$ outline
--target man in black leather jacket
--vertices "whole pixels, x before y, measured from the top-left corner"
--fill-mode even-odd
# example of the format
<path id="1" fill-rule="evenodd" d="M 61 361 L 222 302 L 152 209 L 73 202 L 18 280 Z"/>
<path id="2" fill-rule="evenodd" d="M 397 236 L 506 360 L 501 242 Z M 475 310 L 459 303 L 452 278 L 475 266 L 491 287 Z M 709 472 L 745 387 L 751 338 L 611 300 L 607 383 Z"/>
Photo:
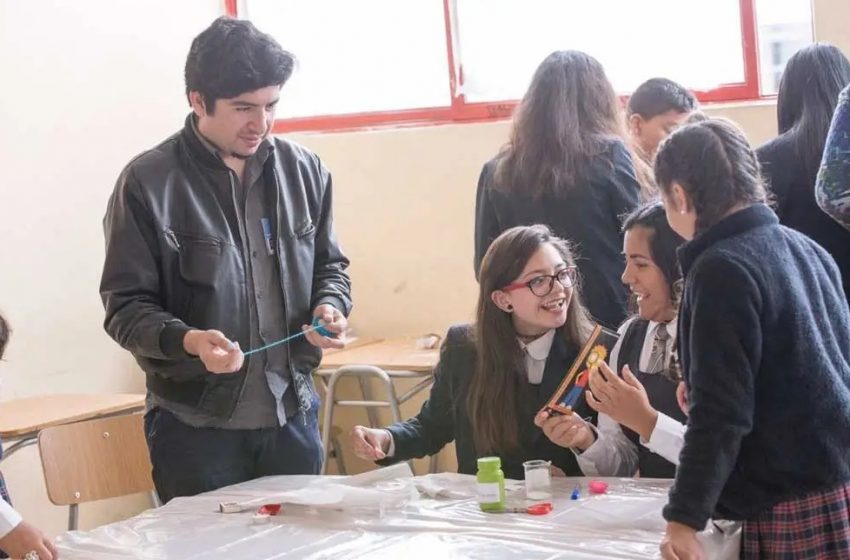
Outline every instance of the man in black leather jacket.
<path id="1" fill-rule="evenodd" d="M 105 215 L 106 255 L 100 290 L 106 311 L 105 329 L 120 345 L 131 352 L 147 376 L 148 404 L 145 426 L 156 486 L 162 500 L 198 493 L 266 475 L 319 473 L 323 456 L 317 422 L 318 399 L 309 376 L 321 359 L 321 348 L 341 346 L 341 341 L 312 331 L 294 341 L 248 355 L 244 353 L 300 332 L 317 316 L 330 332 L 343 333 L 351 306 L 348 261 L 337 244 L 333 225 L 331 176 L 316 155 L 293 142 L 270 136 L 280 90 L 291 74 L 294 58 L 275 41 L 248 22 L 221 17 L 194 40 L 186 64 L 186 93 L 192 109 L 181 131 L 132 160 L 120 175 Z"/>

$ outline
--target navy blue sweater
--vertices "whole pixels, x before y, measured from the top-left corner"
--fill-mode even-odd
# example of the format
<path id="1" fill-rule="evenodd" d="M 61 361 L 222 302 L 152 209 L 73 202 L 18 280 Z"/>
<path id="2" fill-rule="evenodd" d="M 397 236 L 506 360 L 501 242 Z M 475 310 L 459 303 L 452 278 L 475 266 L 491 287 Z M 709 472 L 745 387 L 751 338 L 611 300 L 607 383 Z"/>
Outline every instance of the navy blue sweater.
<path id="1" fill-rule="evenodd" d="M 775 214 L 761 203 L 732 214 L 682 247 L 678 253 L 686 281 L 679 321 L 680 357 L 689 392 L 690 414 L 675 482 L 663 517 L 701 530 L 710 516 L 739 520 L 750 519 L 779 502 L 795 498 L 812 491 L 827 489 L 850 479 L 850 314 L 834 259 L 808 237 L 779 224 Z"/>

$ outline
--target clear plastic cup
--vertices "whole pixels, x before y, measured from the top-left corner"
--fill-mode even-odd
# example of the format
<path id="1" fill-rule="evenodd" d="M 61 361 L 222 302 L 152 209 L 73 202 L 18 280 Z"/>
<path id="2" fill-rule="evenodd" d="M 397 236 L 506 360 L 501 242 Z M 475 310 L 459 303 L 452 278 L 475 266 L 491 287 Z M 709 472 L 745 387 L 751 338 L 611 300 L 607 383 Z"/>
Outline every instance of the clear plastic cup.
<path id="1" fill-rule="evenodd" d="M 418 495 L 413 484 L 412 479 L 399 479 L 395 480 L 378 481 L 374 488 L 381 493 L 379 508 L 379 513 L 380 517 L 392 514 L 400 510 Z"/>
<path id="2" fill-rule="evenodd" d="M 551 500 L 552 495 L 551 484 L 550 461 L 540 460 L 531 460 L 523 463 L 525 478 L 526 499 L 533 501 Z"/>

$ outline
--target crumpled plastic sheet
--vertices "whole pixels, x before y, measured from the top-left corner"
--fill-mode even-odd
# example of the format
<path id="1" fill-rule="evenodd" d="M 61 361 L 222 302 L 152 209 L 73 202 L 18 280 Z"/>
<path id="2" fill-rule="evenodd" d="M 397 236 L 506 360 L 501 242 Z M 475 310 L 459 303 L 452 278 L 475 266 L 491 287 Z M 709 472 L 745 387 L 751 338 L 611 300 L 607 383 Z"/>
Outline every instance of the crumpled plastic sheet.
<path id="1" fill-rule="evenodd" d="M 553 478 L 553 512 L 542 517 L 519 513 L 490 514 L 481 512 L 475 500 L 475 477 L 446 472 L 413 478 L 395 467 L 372 472 L 365 478 L 347 477 L 283 476 L 259 479 L 189 498 L 177 498 L 160 508 L 149 510 L 135 517 L 87 532 L 75 531 L 61 536 L 57 542 L 62 560 L 201 560 L 350 559 L 403 560 L 421 558 L 440 560 L 467 559 L 637 559 L 660 558 L 659 545 L 666 525 L 661 515 L 671 481 L 640 479 L 603 479 L 610 485 L 605 495 L 590 495 L 584 478 Z M 339 484 L 376 490 L 389 496 L 384 500 L 349 503 L 343 501 L 315 506 L 285 502 L 281 512 L 266 524 L 254 524 L 252 518 L 259 504 L 281 502 L 279 498 L 299 489 L 310 488 L 309 497 L 324 485 L 330 488 Z M 727 536 L 713 529 L 701 536 L 709 559 L 738 558 L 738 534 Z M 524 505 L 522 482 L 506 481 L 509 505 Z M 219 513 L 220 502 L 237 502 L 252 506 L 247 512 L 228 514 Z M 570 500 L 570 493 L 578 482 L 582 490 L 579 500 Z M 419 492 L 411 492 L 411 482 Z"/>

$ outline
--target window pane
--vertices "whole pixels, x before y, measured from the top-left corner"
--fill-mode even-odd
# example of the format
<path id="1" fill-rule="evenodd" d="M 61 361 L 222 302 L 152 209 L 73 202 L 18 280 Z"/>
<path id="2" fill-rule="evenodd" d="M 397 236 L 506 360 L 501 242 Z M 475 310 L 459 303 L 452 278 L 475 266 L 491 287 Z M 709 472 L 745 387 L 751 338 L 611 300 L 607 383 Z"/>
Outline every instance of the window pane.
<path id="1" fill-rule="evenodd" d="M 549 0 L 457 0 L 457 19 L 459 39 L 459 58 L 463 64 L 464 81 L 463 92 L 469 102 L 517 99 L 522 96 L 537 65 L 552 51 L 574 49 L 585 51 L 601 61 L 617 92 L 629 92 L 649 77 L 664 76 L 692 88 L 706 90 L 725 84 L 744 82 L 744 69 L 739 0 Z"/>
<path id="2" fill-rule="evenodd" d="M 777 93 L 781 75 L 789 58 L 798 50 L 813 41 L 812 16 L 810 0 L 756 0 L 756 14 L 758 25 L 760 60 L 760 71 L 761 93 L 767 95 Z"/>
<path id="3" fill-rule="evenodd" d="M 290 82 L 285 86 L 278 114 L 280 118 L 397 110 L 451 105 L 443 3 L 437 0 L 245 0 L 240 5 L 239 16 L 252 20 L 258 28 L 274 36 L 283 47 L 295 54 L 298 64 Z"/>

